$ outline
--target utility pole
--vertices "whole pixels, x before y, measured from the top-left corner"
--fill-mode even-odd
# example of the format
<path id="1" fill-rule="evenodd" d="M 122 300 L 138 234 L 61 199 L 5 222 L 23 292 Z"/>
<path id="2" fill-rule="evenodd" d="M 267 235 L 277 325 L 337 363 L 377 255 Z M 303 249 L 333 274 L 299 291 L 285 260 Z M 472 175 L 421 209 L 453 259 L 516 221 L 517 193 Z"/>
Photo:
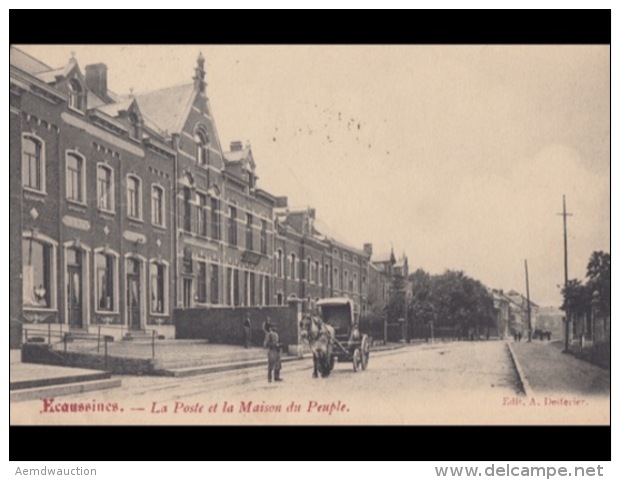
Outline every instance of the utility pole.
<path id="1" fill-rule="evenodd" d="M 568 265 L 567 242 L 567 217 L 573 215 L 566 212 L 566 202 L 565 195 L 563 195 L 563 212 L 557 214 L 563 217 L 564 248 L 564 288 L 565 294 L 568 283 Z M 569 350 L 569 340 L 570 330 L 569 326 L 570 322 L 570 311 L 565 311 L 566 316 L 565 319 L 565 347 L 564 351 L 566 354 Z"/>
<path id="2" fill-rule="evenodd" d="M 525 271 L 526 285 L 527 305 L 528 327 L 528 342 L 531 342 L 532 338 L 532 334 L 531 311 L 530 297 L 529 288 L 529 281 L 528 268 L 527 259 L 523 262 L 525 262 Z"/>

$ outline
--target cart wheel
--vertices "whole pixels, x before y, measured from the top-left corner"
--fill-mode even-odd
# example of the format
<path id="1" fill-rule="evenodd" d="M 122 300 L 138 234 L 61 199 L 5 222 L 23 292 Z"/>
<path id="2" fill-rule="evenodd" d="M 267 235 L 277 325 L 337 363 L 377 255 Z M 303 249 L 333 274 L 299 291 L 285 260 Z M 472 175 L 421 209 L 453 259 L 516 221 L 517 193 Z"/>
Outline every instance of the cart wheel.
<path id="1" fill-rule="evenodd" d="M 370 350 L 370 338 L 365 334 L 362 339 L 361 346 L 361 366 L 362 370 L 366 370 L 368 366 Z"/>
<path id="2" fill-rule="evenodd" d="M 362 368 L 362 354 L 359 348 L 355 348 L 354 352 L 353 353 L 353 370 L 356 372 Z"/>

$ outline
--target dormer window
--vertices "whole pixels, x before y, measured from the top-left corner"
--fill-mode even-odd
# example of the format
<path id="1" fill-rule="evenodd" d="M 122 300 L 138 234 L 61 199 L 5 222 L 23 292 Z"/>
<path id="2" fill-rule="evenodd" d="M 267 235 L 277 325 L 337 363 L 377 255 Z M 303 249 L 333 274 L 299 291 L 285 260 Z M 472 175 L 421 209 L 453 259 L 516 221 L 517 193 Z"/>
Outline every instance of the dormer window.
<path id="1" fill-rule="evenodd" d="M 129 119 L 131 127 L 130 134 L 131 137 L 138 140 L 141 140 L 141 135 L 140 122 L 138 116 L 133 112 L 129 114 Z"/>
<path id="2" fill-rule="evenodd" d="M 82 111 L 84 108 L 84 91 L 82 86 L 77 79 L 71 79 L 69 82 L 69 107 L 78 110 Z"/>
<path id="3" fill-rule="evenodd" d="M 208 149 L 209 140 L 208 136 L 205 130 L 202 127 L 197 130 L 194 138 L 196 143 L 196 160 L 199 165 L 207 165 L 209 161 L 209 147 Z"/>

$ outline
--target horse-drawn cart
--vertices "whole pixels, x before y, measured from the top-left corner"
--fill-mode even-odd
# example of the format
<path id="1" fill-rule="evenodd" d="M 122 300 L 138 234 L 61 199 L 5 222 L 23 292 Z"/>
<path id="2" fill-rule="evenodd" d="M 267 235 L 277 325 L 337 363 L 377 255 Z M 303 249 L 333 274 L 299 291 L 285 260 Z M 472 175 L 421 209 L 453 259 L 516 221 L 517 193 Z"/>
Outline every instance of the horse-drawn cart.
<path id="1" fill-rule="evenodd" d="M 368 366 L 370 350 L 371 338 L 366 334 L 361 333 L 359 329 L 359 322 L 356 320 L 353 301 L 348 298 L 326 298 L 317 302 L 324 323 L 332 327 L 334 331 L 332 342 L 331 354 L 329 361 L 329 371 L 333 368 L 335 358 L 340 362 L 345 361 L 352 361 L 354 371 L 362 370 L 366 370 Z"/>

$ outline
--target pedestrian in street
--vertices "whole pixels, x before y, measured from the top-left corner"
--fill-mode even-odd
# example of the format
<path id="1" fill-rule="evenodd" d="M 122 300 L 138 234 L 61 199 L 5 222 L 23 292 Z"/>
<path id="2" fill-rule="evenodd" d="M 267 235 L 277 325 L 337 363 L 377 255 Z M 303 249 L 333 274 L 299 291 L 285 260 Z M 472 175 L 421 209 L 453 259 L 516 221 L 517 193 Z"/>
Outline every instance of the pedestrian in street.
<path id="1" fill-rule="evenodd" d="M 248 313 L 243 323 L 244 333 L 244 344 L 246 349 L 250 348 L 251 344 L 251 325 L 250 316 Z"/>
<path id="2" fill-rule="evenodd" d="M 264 348 L 268 349 L 267 355 L 268 359 L 268 382 L 274 381 L 279 382 L 283 380 L 280 376 L 281 364 L 280 352 L 279 337 L 275 329 L 275 325 L 274 325 L 268 321 L 265 326 L 266 334 L 265 339 L 263 344 Z"/>

